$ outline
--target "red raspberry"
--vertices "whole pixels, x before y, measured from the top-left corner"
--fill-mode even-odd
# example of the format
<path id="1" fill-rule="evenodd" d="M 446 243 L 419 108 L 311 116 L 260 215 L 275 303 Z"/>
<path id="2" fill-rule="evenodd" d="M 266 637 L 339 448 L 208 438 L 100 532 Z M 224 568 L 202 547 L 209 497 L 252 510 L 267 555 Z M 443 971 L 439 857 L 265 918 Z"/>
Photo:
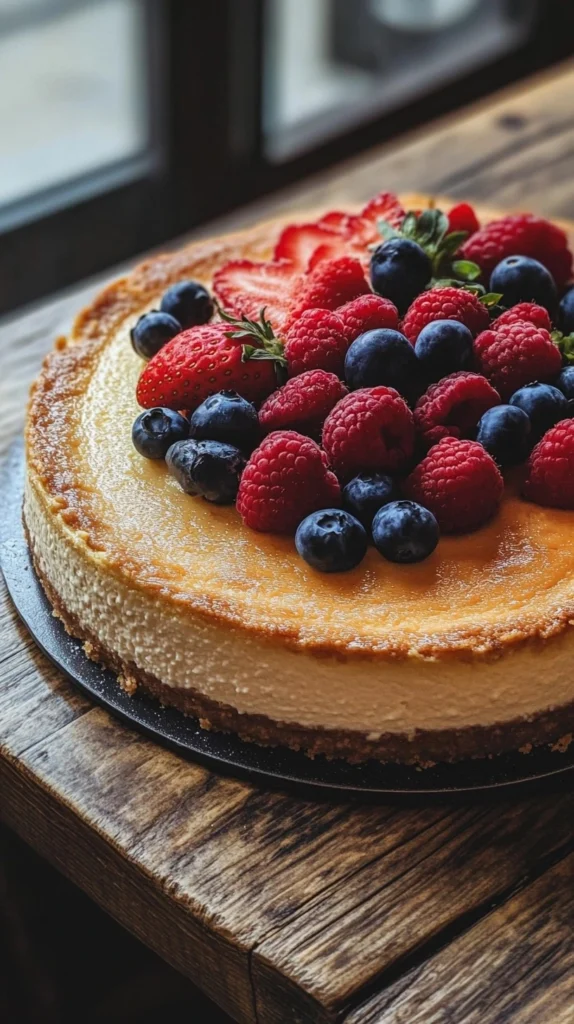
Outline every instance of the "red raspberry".
<path id="1" fill-rule="evenodd" d="M 524 495 L 530 500 L 540 505 L 574 510 L 574 419 L 564 419 L 549 429 L 532 451 L 528 464 L 528 472 L 524 487 Z"/>
<path id="2" fill-rule="evenodd" d="M 237 498 L 237 509 L 244 523 L 254 530 L 273 533 L 293 533 L 302 519 L 314 511 L 340 505 L 340 488 L 336 476 L 329 470 L 326 455 L 314 441 L 293 431 L 277 431 L 268 435 L 252 454 L 242 475 Z"/>
<path id="3" fill-rule="evenodd" d="M 493 221 L 471 236 L 461 247 L 463 257 L 479 264 L 485 276 L 489 276 L 496 265 L 503 259 L 511 255 L 520 255 L 532 257 L 544 264 L 553 276 L 559 289 L 563 287 L 572 275 L 572 255 L 568 248 L 568 241 L 565 232 L 547 220 L 530 214 L 515 214 Z"/>
<path id="4" fill-rule="evenodd" d="M 500 403 L 500 395 L 482 375 L 465 371 L 458 371 L 431 385 L 425 394 L 418 400 L 414 412 L 415 425 L 420 432 L 425 443 L 429 447 L 445 437 L 465 438 L 472 434 L 484 412 L 488 409 Z"/>
<path id="5" fill-rule="evenodd" d="M 474 210 L 468 203 L 460 203 L 452 208 L 448 214 L 449 228 L 449 232 L 455 232 L 464 231 L 468 232 L 469 236 L 479 230 L 480 225 Z"/>
<path id="6" fill-rule="evenodd" d="M 336 375 L 318 369 L 305 372 L 287 382 L 285 386 L 271 394 L 263 404 L 259 412 L 259 419 L 266 433 L 273 430 L 290 429 L 313 436 L 319 432 L 323 422 L 336 403 L 347 394 L 347 389 Z"/>
<path id="7" fill-rule="evenodd" d="M 354 391 L 339 402 L 326 419 L 323 430 L 323 445 L 332 466 L 342 478 L 347 479 L 362 471 L 373 469 L 384 470 L 394 470 L 402 468 L 412 457 L 414 445 L 414 424 L 412 412 L 402 397 L 393 388 L 379 386 Z"/>
<path id="8" fill-rule="evenodd" d="M 405 489 L 407 496 L 430 510 L 435 516 L 443 532 L 448 533 L 470 532 L 478 528 L 493 516 L 497 509 L 503 494 L 503 479 L 493 459 L 478 442 L 447 437 L 432 448 L 407 479 Z"/>
<path id="9" fill-rule="evenodd" d="M 398 312 L 395 306 L 390 300 L 374 294 L 365 294 L 345 304 L 337 310 L 337 314 L 343 322 L 349 343 L 353 342 L 362 333 L 375 329 L 383 328 L 398 329 Z"/>
<path id="10" fill-rule="evenodd" d="M 349 344 L 343 323 L 338 314 L 324 309 L 309 309 L 302 313 L 298 319 L 294 321 L 286 336 L 285 352 L 290 376 L 295 376 L 307 370 L 322 369 L 342 376 L 345 357 Z"/>
<path id="11" fill-rule="evenodd" d="M 327 259 L 321 262 L 302 280 L 288 326 L 306 310 L 318 308 L 333 310 L 370 291 L 361 262 L 357 259 L 347 255 L 333 259 Z"/>
<path id="12" fill-rule="evenodd" d="M 526 384 L 536 381 L 549 381 L 559 373 L 562 363 L 562 358 L 548 331 L 524 320 L 515 323 L 482 332 L 474 341 L 474 354 L 482 372 L 489 378 L 500 393 L 503 399 L 507 399 L 519 388 Z"/>
<path id="13" fill-rule="evenodd" d="M 532 302 L 522 302 L 507 310 L 491 323 L 491 328 L 495 331 L 504 326 L 516 323 L 518 321 L 526 321 L 544 329 L 550 332 L 552 328 L 551 320 L 546 309 Z"/>
<path id="14" fill-rule="evenodd" d="M 488 326 L 489 322 L 488 310 L 472 292 L 449 286 L 444 288 L 437 287 L 424 292 L 417 296 L 409 308 L 402 322 L 402 331 L 413 345 L 423 327 L 436 320 L 451 319 L 462 322 L 475 335 Z"/>

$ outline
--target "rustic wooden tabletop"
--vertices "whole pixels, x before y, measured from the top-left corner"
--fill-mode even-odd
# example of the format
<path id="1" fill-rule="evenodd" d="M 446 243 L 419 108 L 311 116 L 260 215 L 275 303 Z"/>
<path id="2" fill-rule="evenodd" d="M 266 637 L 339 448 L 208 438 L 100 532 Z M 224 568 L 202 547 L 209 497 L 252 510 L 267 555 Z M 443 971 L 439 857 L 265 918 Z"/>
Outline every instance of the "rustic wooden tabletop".
<path id="1" fill-rule="evenodd" d="M 574 791 L 502 803 L 412 808 L 318 804 L 218 776 L 165 750 L 115 721 L 76 692 L 36 649 L 2 593 L 0 603 L 0 817 L 136 935 L 194 981 L 239 1022 L 341 1022 L 359 1024 L 568 1024 L 574 1020 Z M 379 189 L 420 190 L 470 198 L 489 206 L 526 208 L 557 217 L 574 219 L 574 69 L 569 65 L 390 146 L 374 151 L 286 194 L 261 203 L 211 228 L 218 231 L 253 221 L 270 212 L 363 200 Z M 1 449 L 21 430 L 28 385 L 55 336 L 66 329 L 75 311 L 97 290 L 93 282 L 3 326 L 0 348 Z"/>

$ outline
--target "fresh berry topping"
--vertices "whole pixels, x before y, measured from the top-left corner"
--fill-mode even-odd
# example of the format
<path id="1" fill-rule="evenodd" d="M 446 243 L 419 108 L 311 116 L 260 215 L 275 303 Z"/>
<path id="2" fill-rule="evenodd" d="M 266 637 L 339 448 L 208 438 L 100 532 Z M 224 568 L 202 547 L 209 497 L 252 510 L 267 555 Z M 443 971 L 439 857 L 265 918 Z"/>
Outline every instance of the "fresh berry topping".
<path id="1" fill-rule="evenodd" d="M 533 381 L 551 379 L 559 372 L 562 362 L 560 353 L 547 330 L 525 321 L 518 321 L 512 324 L 500 326 L 495 330 L 486 330 L 475 339 L 474 346 L 475 357 L 482 373 L 490 379 L 501 395 L 505 399 L 522 386 Z"/>
<path id="2" fill-rule="evenodd" d="M 563 368 L 554 382 L 554 384 L 565 396 L 569 403 L 574 402 L 574 366 L 570 365 Z M 569 409 L 571 408 L 569 404 Z"/>
<path id="3" fill-rule="evenodd" d="M 221 305 L 229 312 L 239 317 L 257 318 L 262 308 L 266 309 L 266 314 L 276 331 L 282 330 L 288 317 L 292 302 L 292 291 L 299 279 L 291 262 L 286 260 L 264 263 L 255 262 L 245 259 L 228 262 L 216 272 L 213 279 L 213 289 Z"/>
<path id="4" fill-rule="evenodd" d="M 551 321 L 547 310 L 543 307 L 534 303 L 528 302 L 520 302 L 504 312 L 491 323 L 491 329 L 496 331 L 500 328 L 516 323 L 518 321 L 525 321 L 542 328 L 550 332 L 552 329 Z"/>
<path id="5" fill-rule="evenodd" d="M 528 416 L 531 422 L 532 442 L 537 442 L 547 430 L 568 415 L 568 405 L 566 397 L 557 387 L 547 384 L 535 382 L 518 389 L 510 398 L 510 404 L 522 409 Z"/>
<path id="6" fill-rule="evenodd" d="M 414 412 L 415 424 L 425 444 L 430 447 L 445 437 L 466 438 L 473 435 L 479 420 L 486 410 L 500 403 L 500 395 L 482 375 L 465 371 L 460 371 L 444 378 L 437 383 L 431 385 L 417 403 Z"/>
<path id="7" fill-rule="evenodd" d="M 566 334 L 574 333 L 574 285 L 566 291 L 559 304 L 559 321 L 560 329 Z"/>
<path id="8" fill-rule="evenodd" d="M 469 329 L 462 323 L 456 320 L 436 320 L 426 325 L 419 334 L 415 343 L 415 352 L 428 381 L 437 381 L 447 375 L 457 371 L 467 369 L 471 363 L 473 346 L 473 337 Z"/>
<path id="9" fill-rule="evenodd" d="M 397 491 L 395 483 L 391 477 L 382 473 L 371 472 L 359 474 L 346 484 L 342 491 L 343 507 L 362 523 L 366 530 L 370 531 L 375 513 L 383 506 L 397 497 Z"/>
<path id="10" fill-rule="evenodd" d="M 501 295 L 501 301 L 503 305 L 512 307 L 519 303 L 526 302 L 536 303 L 551 311 L 555 310 L 558 299 L 556 286 L 550 273 L 542 263 L 530 257 L 525 256 L 511 255 L 496 265 L 490 277 L 490 290 Z"/>
<path id="11" fill-rule="evenodd" d="M 307 371 L 291 379 L 281 388 L 270 395 L 263 404 L 259 413 L 259 420 L 265 432 L 285 429 L 294 430 L 314 437 L 318 436 L 325 418 L 338 401 L 347 394 L 347 390 L 337 375 L 319 369 Z"/>
<path id="12" fill-rule="evenodd" d="M 130 336 L 133 348 L 138 355 L 146 360 L 150 359 L 169 341 L 181 331 L 181 326 L 177 319 L 164 312 L 154 310 L 139 317 L 135 325 L 130 332 Z"/>
<path id="13" fill-rule="evenodd" d="M 495 460 L 500 467 L 504 468 L 524 461 L 528 454 L 531 430 L 531 426 L 529 418 L 524 411 L 517 406 L 507 405 L 500 405 L 487 410 L 481 418 L 478 427 L 476 439 L 489 453 Z"/>
<path id="14" fill-rule="evenodd" d="M 344 375 L 350 389 L 370 388 L 382 385 L 394 388 L 409 399 L 415 397 L 419 392 L 420 365 L 410 342 L 399 331 L 387 329 L 370 330 L 360 336 L 350 345 L 345 358 Z"/>
<path id="15" fill-rule="evenodd" d="M 488 278 L 497 264 L 508 256 L 517 255 L 530 256 L 541 262 L 551 273 L 558 287 L 562 288 L 570 278 L 572 271 L 572 256 L 568 249 L 568 241 L 566 235 L 561 229 L 542 218 L 527 214 L 508 215 L 490 223 L 471 236 L 463 245 L 461 251 L 464 258 L 479 264 L 485 274 Z M 532 295 L 524 297 L 531 300 Z"/>
<path id="16" fill-rule="evenodd" d="M 323 222 L 292 224 L 283 229 L 275 248 L 274 255 L 274 261 L 288 260 L 292 263 L 297 272 L 303 273 L 308 269 L 311 258 L 319 247 L 342 244 L 342 238 L 338 230 L 331 227 Z"/>
<path id="17" fill-rule="evenodd" d="M 368 293 L 352 300 L 336 310 L 337 314 L 343 322 L 348 342 L 352 342 L 362 333 L 380 328 L 398 329 L 398 311 L 392 302 L 377 295 Z"/>
<path id="18" fill-rule="evenodd" d="M 436 548 L 439 538 L 439 528 L 437 520 L 431 511 L 412 501 L 402 500 L 387 504 L 378 511 L 374 518 L 372 526 L 373 541 L 379 553 L 392 562 L 403 563 L 415 563 L 426 559 Z"/>
<path id="19" fill-rule="evenodd" d="M 524 495 L 530 500 L 540 505 L 574 510 L 574 419 L 563 419 L 546 432 L 531 454 L 528 466 L 528 472 L 524 487 Z"/>
<path id="20" fill-rule="evenodd" d="M 295 546 L 300 556 L 314 569 L 324 572 L 340 572 L 352 570 L 362 561 L 367 549 L 367 536 L 364 528 L 359 521 L 347 512 L 339 509 L 326 509 L 309 514 L 299 525 L 295 537 Z"/>
<path id="21" fill-rule="evenodd" d="M 167 408 L 153 408 L 140 413 L 132 425 L 132 443 L 140 455 L 150 459 L 163 459 L 171 445 L 188 437 L 189 433 L 189 421 L 179 413 Z"/>
<path id="22" fill-rule="evenodd" d="M 370 274 L 372 286 L 376 293 L 391 300 L 396 306 L 400 313 L 404 313 L 413 300 L 428 284 L 432 276 L 432 267 L 430 259 L 423 249 L 415 242 L 405 238 L 394 238 L 379 245 L 371 255 Z"/>
<path id="23" fill-rule="evenodd" d="M 340 488 L 336 477 L 329 469 L 326 455 L 314 441 L 293 431 L 278 431 L 269 434 L 251 456 L 242 477 L 237 500 L 237 508 L 245 524 L 256 531 L 276 533 L 293 533 L 301 520 L 315 510 L 340 504 Z"/>
<path id="24" fill-rule="evenodd" d="M 237 494 L 241 475 L 246 463 L 245 455 L 234 446 L 216 441 L 189 439 L 180 441 L 171 446 L 166 455 L 166 463 L 169 471 L 187 494 L 201 496 L 207 501 L 217 504 L 230 504 L 234 502 Z"/>
<path id="25" fill-rule="evenodd" d="M 448 226 L 450 232 L 465 232 L 470 236 L 480 229 L 480 225 L 474 209 L 467 203 L 460 203 L 451 208 L 448 214 Z"/>
<path id="26" fill-rule="evenodd" d="M 312 369 L 322 369 L 342 376 L 345 357 L 349 344 L 343 323 L 338 314 L 325 309 L 307 309 L 293 322 L 286 335 L 285 355 L 291 377 Z"/>
<path id="27" fill-rule="evenodd" d="M 296 303 L 291 313 L 289 324 L 299 318 L 305 310 L 320 308 L 333 310 L 370 291 L 360 260 L 349 256 L 343 256 L 335 259 L 328 259 L 321 262 L 306 278 L 302 279 L 301 285 L 295 298 Z"/>
<path id="28" fill-rule="evenodd" d="M 371 470 L 397 470 L 407 465 L 413 455 L 414 441 L 414 424 L 411 410 L 397 391 L 391 388 L 382 386 L 355 391 L 341 400 L 326 419 L 323 430 L 323 445 L 331 464 L 337 473 L 347 480 L 358 473 Z"/>
<path id="29" fill-rule="evenodd" d="M 210 395 L 231 387 L 248 400 L 258 403 L 277 387 L 278 379 L 275 366 L 281 367 L 281 358 L 269 354 L 269 358 L 252 358 L 257 346 L 245 346 L 240 339 L 228 336 L 233 330 L 225 323 L 213 323 L 183 331 L 164 346 L 149 362 L 139 378 L 136 394 L 139 404 L 145 408 L 161 405 L 169 408 L 194 410 Z M 257 350 L 266 351 L 262 344 Z"/>
<path id="30" fill-rule="evenodd" d="M 260 433 L 258 414 L 253 404 L 232 390 L 224 390 L 207 398 L 193 413 L 190 419 L 189 436 L 199 440 L 212 440 L 233 445 L 249 453 L 259 441 Z"/>
<path id="31" fill-rule="evenodd" d="M 494 461 L 481 444 L 474 441 L 446 437 L 433 447 L 414 470 L 406 482 L 405 491 L 410 498 L 428 508 L 435 516 L 442 531 L 449 533 L 461 533 L 473 531 L 489 520 L 497 510 L 503 494 L 503 479 Z"/>
<path id="32" fill-rule="evenodd" d="M 354 228 L 351 233 L 353 239 L 365 245 L 380 241 L 380 234 L 378 229 L 380 221 L 384 221 L 396 229 L 400 229 L 405 217 L 405 211 L 395 193 L 382 192 L 369 201 L 358 218 L 355 219 Z"/>
<path id="33" fill-rule="evenodd" d="M 197 281 L 185 280 L 176 283 L 168 288 L 161 299 L 160 307 L 162 311 L 174 317 L 181 325 L 183 329 L 207 323 L 212 317 L 214 310 L 214 306 L 211 296 L 205 287 Z"/>
<path id="34" fill-rule="evenodd" d="M 456 320 L 466 325 L 474 336 L 489 325 L 489 313 L 485 305 L 479 301 L 476 295 L 463 289 L 448 286 L 433 288 L 419 295 L 410 306 L 402 322 L 401 329 L 408 339 L 414 345 L 423 327 L 436 320 Z"/>

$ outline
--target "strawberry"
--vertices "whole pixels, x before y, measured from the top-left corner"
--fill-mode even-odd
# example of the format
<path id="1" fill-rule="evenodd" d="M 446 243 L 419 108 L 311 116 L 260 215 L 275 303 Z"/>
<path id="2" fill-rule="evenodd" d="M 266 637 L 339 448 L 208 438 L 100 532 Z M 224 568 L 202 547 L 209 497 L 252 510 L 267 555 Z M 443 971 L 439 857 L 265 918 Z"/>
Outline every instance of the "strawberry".
<path id="1" fill-rule="evenodd" d="M 379 221 L 384 220 L 394 228 L 399 229 L 403 223 L 405 212 L 397 196 L 392 193 L 382 192 L 369 201 L 360 214 L 350 226 L 350 237 L 353 242 L 359 242 L 365 246 L 382 240 L 378 228 Z"/>
<path id="2" fill-rule="evenodd" d="M 284 325 L 293 302 L 292 294 L 297 282 L 297 270 L 289 260 L 282 260 L 264 263 L 243 259 L 229 262 L 216 271 L 213 280 L 213 290 L 222 306 L 238 317 L 256 318 L 263 306 L 275 330 L 280 331 Z"/>
<path id="3" fill-rule="evenodd" d="M 309 263 L 315 252 L 321 247 L 335 245 L 342 246 L 344 243 L 337 230 L 323 223 L 315 223 L 295 224 L 287 226 L 282 232 L 275 247 L 274 256 L 274 261 L 289 260 L 298 271 L 304 272 L 308 269 Z"/>

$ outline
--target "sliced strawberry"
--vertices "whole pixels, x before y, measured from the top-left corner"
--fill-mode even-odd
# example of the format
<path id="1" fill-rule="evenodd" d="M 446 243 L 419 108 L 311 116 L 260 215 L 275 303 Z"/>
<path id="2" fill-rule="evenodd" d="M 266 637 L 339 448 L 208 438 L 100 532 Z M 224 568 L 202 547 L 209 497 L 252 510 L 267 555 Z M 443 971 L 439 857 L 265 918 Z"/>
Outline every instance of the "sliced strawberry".
<path id="1" fill-rule="evenodd" d="M 302 272 L 306 271 L 311 257 L 318 247 L 330 243 L 338 238 L 338 234 L 330 227 L 317 223 L 291 224 L 283 230 L 276 245 L 274 255 L 275 260 L 289 260 Z"/>
<path id="2" fill-rule="evenodd" d="M 383 192 L 371 200 L 365 207 L 359 217 L 356 217 L 352 240 L 363 245 L 369 245 L 382 239 L 378 230 L 378 221 L 384 220 L 397 229 L 401 226 L 405 216 L 405 212 L 396 195 L 392 193 Z"/>
<path id="3" fill-rule="evenodd" d="M 322 244 L 314 251 L 309 260 L 307 270 L 308 273 L 314 270 L 321 262 L 351 253 L 354 247 L 344 238 L 335 237 L 332 241 Z"/>
<path id="4" fill-rule="evenodd" d="M 338 232 L 345 233 L 347 224 L 349 217 L 347 213 L 340 211 L 330 211 L 321 217 L 317 223 L 318 225 L 330 228 L 330 229 Z"/>
<path id="5" fill-rule="evenodd" d="M 263 263 L 243 259 L 229 262 L 216 272 L 213 279 L 213 289 L 221 305 L 228 311 L 239 317 L 246 316 L 252 319 L 257 319 L 262 308 L 266 308 L 266 315 L 276 330 L 280 331 L 288 316 L 292 303 L 292 294 L 298 277 L 296 269 L 291 261 L 285 260 Z"/>

